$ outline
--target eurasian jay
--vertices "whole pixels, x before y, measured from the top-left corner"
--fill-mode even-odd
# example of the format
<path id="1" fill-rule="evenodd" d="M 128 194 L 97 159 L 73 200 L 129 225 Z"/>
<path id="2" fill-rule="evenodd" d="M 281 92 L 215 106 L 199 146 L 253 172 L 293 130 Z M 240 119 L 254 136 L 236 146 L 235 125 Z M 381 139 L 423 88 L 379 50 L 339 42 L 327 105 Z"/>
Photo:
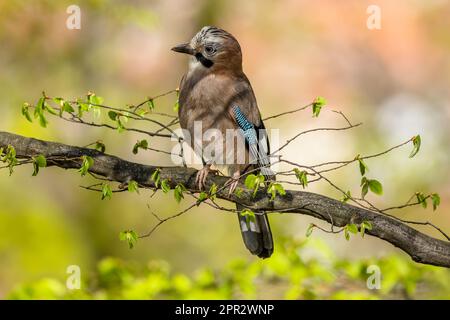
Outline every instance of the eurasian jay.
<path id="1" fill-rule="evenodd" d="M 245 140 L 243 158 L 238 155 L 239 141 L 237 149 L 234 140 L 231 145 L 221 141 L 217 145 L 222 147 L 222 152 L 212 152 L 209 158 L 205 158 L 204 149 L 205 137 L 201 136 L 200 140 L 188 139 L 191 147 L 199 154 L 203 161 L 203 168 L 197 172 L 196 181 L 200 190 L 204 187 L 208 174 L 211 170 L 211 165 L 225 163 L 231 177 L 229 189 L 230 194 L 234 192 L 241 176 L 250 173 L 260 173 L 268 179 L 275 179 L 270 168 L 268 137 L 260 113 L 252 87 L 242 68 L 242 55 L 239 43 L 230 33 L 215 27 L 205 26 L 195 35 L 190 42 L 176 46 L 172 50 L 176 52 L 184 53 L 192 56 L 189 63 L 189 69 L 181 81 L 179 95 L 179 119 L 181 128 L 190 133 L 191 138 L 195 136 L 195 125 L 200 123 L 204 132 L 210 129 L 214 129 L 226 137 L 230 129 L 238 133 L 236 139 Z M 255 214 L 255 219 L 249 220 L 240 214 L 245 207 L 237 205 L 238 214 L 242 236 L 247 249 L 253 254 L 263 258 L 270 257 L 273 251 L 273 240 L 267 215 L 263 212 Z"/>

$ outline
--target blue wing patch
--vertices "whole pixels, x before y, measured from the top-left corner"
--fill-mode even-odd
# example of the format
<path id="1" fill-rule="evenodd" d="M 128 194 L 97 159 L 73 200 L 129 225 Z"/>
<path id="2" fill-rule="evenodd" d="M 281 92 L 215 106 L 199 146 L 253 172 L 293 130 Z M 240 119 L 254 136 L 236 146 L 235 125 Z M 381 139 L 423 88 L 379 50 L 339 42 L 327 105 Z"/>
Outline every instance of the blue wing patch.
<path id="1" fill-rule="evenodd" d="M 274 174 L 270 169 L 270 160 L 266 152 L 260 152 L 265 149 L 258 146 L 258 136 L 256 130 L 254 126 L 246 117 L 237 105 L 232 108 L 237 123 L 243 133 L 245 139 L 249 146 L 249 150 L 252 157 L 256 160 L 259 165 L 261 169 L 261 173 L 266 176 L 271 176 Z"/>
<path id="2" fill-rule="evenodd" d="M 249 145 L 257 144 L 258 140 L 255 128 L 253 124 L 248 120 L 244 114 L 243 114 L 238 106 L 234 106 L 233 109 L 234 114 L 237 122 L 242 131 L 245 138 Z"/>

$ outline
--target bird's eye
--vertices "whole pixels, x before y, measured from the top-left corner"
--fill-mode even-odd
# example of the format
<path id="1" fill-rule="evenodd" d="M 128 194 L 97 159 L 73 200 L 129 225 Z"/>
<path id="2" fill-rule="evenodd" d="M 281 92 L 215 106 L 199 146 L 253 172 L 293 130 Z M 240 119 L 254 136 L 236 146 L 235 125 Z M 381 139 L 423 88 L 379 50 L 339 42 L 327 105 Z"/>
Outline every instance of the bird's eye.
<path id="1" fill-rule="evenodd" d="M 206 46 L 205 49 L 206 53 L 211 54 L 215 52 L 214 48 L 211 46 Z"/>

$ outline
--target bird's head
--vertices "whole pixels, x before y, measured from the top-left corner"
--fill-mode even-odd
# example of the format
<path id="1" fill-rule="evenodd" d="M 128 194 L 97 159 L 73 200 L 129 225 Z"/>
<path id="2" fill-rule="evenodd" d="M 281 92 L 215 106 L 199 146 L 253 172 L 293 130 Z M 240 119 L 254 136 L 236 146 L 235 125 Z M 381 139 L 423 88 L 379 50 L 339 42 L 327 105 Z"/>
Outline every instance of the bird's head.
<path id="1" fill-rule="evenodd" d="M 172 48 L 173 51 L 192 55 L 192 59 L 191 68 L 205 68 L 210 70 L 229 69 L 233 71 L 242 71 L 242 55 L 240 46 L 237 40 L 228 32 L 219 28 L 209 26 L 205 26 L 194 36 L 190 42 L 178 45 Z"/>

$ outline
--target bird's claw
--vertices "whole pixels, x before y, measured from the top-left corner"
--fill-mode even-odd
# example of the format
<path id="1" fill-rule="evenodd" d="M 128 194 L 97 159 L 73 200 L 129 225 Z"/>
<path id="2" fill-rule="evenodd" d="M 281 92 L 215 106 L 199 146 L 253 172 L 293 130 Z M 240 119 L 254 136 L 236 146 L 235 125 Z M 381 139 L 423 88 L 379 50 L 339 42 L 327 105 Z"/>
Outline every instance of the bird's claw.
<path id="1" fill-rule="evenodd" d="M 199 190 L 203 190 L 204 186 L 205 186 L 207 177 L 210 172 L 214 172 L 214 170 L 212 170 L 211 171 L 210 166 L 205 166 L 197 172 L 195 182 L 198 185 L 199 189 Z"/>
<path id="2" fill-rule="evenodd" d="M 229 186 L 229 190 L 228 195 L 231 196 L 234 192 L 236 189 L 238 185 L 240 176 L 239 172 L 235 173 L 234 173 L 232 177 L 226 182 L 226 186 L 227 184 Z"/>
<path id="3" fill-rule="evenodd" d="M 118 188 L 122 190 L 127 188 L 128 186 L 128 182 L 123 182 L 119 184 L 118 187 Z"/>

